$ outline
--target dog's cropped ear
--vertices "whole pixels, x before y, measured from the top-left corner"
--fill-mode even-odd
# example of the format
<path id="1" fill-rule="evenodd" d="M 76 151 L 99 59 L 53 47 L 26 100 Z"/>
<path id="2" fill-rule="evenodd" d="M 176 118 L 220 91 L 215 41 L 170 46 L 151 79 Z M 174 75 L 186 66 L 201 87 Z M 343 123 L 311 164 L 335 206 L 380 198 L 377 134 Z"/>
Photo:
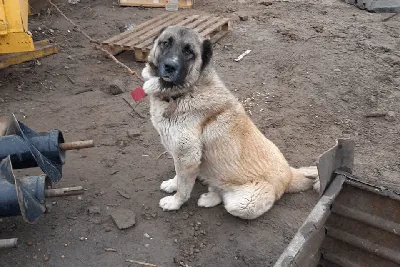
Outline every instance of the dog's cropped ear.
<path id="1" fill-rule="evenodd" d="M 202 47 L 202 63 L 201 70 L 205 70 L 204 69 L 210 62 L 213 55 L 213 47 L 212 43 L 209 39 L 205 39 L 203 42 Z"/>
<path id="2" fill-rule="evenodd" d="M 153 40 L 154 43 L 160 35 L 169 27 L 167 26 L 165 27 L 164 27 L 160 30 L 158 34 L 157 33 Z"/>

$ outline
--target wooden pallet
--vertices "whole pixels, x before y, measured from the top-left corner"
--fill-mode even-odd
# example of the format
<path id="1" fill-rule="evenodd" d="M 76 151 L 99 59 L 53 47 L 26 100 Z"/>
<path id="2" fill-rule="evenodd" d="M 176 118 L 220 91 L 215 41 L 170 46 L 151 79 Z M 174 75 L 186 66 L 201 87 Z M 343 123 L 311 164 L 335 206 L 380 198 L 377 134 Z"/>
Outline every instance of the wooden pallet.
<path id="1" fill-rule="evenodd" d="M 169 0 L 119 0 L 120 7 L 121 6 L 135 6 L 154 7 L 165 7 L 168 1 Z M 179 0 L 179 8 L 192 8 L 194 4 L 194 0 Z"/>
<path id="2" fill-rule="evenodd" d="M 177 12 L 175 13 L 166 12 L 166 13 L 147 21 L 130 30 L 117 35 L 103 42 L 102 47 L 115 55 L 123 51 L 134 51 L 136 61 L 142 62 L 146 61 L 148 54 L 151 49 L 155 37 L 164 27 L 176 25 L 183 26 L 193 29 L 200 33 L 205 38 L 210 39 L 214 43 L 216 42 L 229 32 L 231 28 L 231 22 L 229 18 L 225 18 L 212 16 L 206 16 L 182 14 Z"/>

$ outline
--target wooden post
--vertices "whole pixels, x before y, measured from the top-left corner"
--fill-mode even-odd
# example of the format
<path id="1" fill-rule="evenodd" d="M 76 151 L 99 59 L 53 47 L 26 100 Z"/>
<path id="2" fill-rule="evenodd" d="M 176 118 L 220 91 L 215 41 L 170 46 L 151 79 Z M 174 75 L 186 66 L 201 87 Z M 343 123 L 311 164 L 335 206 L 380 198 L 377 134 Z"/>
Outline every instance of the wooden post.
<path id="1" fill-rule="evenodd" d="M 0 239 L 0 251 L 1 249 L 12 248 L 17 247 L 18 239 L 16 238 L 13 238 L 9 239 Z"/>

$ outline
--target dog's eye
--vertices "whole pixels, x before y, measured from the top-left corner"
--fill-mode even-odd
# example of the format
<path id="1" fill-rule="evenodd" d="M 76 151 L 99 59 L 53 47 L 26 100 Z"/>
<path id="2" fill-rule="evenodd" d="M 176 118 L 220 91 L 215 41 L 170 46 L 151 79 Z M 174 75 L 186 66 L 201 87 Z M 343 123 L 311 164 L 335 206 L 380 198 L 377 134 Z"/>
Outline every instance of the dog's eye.
<path id="1" fill-rule="evenodd" d="M 191 47 L 186 47 L 183 49 L 183 53 L 187 56 L 193 56 L 193 51 L 189 48 Z"/>
<path id="2" fill-rule="evenodd" d="M 161 41 L 161 46 L 165 48 L 169 46 L 169 42 L 167 41 L 163 41 L 162 43 Z"/>

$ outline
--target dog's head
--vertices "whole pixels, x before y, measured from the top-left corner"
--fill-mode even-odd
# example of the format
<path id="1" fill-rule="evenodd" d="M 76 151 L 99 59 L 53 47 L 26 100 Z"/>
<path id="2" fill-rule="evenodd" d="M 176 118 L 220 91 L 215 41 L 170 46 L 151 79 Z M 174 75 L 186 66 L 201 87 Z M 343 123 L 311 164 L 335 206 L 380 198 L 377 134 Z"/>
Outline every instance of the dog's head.
<path id="1" fill-rule="evenodd" d="M 193 85 L 201 76 L 206 69 L 210 62 L 213 54 L 211 41 L 203 38 L 196 32 L 194 30 L 178 26 L 164 28 L 160 34 L 155 40 L 149 55 L 148 61 L 156 76 L 160 77 L 163 84 L 167 89 L 175 86 L 182 87 Z"/>

